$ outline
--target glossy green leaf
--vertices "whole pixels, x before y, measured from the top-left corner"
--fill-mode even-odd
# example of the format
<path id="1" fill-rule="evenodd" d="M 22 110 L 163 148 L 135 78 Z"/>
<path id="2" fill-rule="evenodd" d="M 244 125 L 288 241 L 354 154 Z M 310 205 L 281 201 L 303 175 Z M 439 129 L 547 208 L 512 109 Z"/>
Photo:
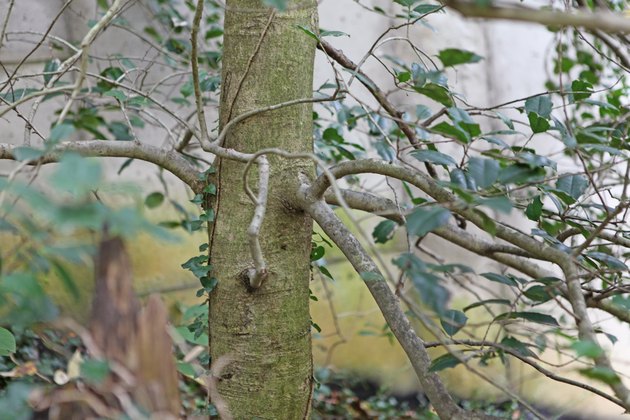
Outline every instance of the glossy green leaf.
<path id="1" fill-rule="evenodd" d="M 557 320 L 553 317 L 549 315 L 536 312 L 522 311 L 520 312 L 509 312 L 501 314 L 495 317 L 494 321 L 513 319 L 522 319 L 540 324 L 553 326 L 555 327 L 559 326 Z"/>
<path id="2" fill-rule="evenodd" d="M 487 188 L 493 184 L 497 180 L 500 168 L 499 164 L 496 160 L 476 157 L 472 157 L 469 161 L 467 169 L 468 173 L 474 178 L 477 186 L 481 188 Z"/>
<path id="3" fill-rule="evenodd" d="M 500 283 L 513 287 L 518 287 L 519 283 L 517 281 L 510 277 L 503 275 L 495 273 L 487 272 L 489 273 L 483 273 L 480 275 L 491 281 Z"/>
<path id="4" fill-rule="evenodd" d="M 451 215 L 449 211 L 439 206 L 433 206 L 429 207 L 417 207 L 407 218 L 407 229 L 410 235 L 424 236 L 433 230 L 447 223 Z"/>
<path id="5" fill-rule="evenodd" d="M 453 101 L 451 97 L 450 92 L 444 87 L 440 85 L 433 83 L 427 83 L 420 87 L 414 87 L 415 91 L 445 106 L 449 107 L 453 106 Z"/>
<path id="6" fill-rule="evenodd" d="M 556 188 L 567 193 L 573 198 L 577 200 L 585 191 L 588 187 L 589 183 L 588 179 L 584 176 L 580 175 L 570 175 L 566 176 L 563 176 L 558 179 L 556 183 Z"/>
<path id="7" fill-rule="evenodd" d="M 450 156 L 440 152 L 431 150 L 416 150 L 411 153 L 413 157 L 422 162 L 427 162 L 440 165 L 447 165 L 445 166 L 453 165 L 454 167 L 458 163 Z"/>
<path id="8" fill-rule="evenodd" d="M 373 229 L 372 235 L 376 243 L 385 243 L 391 239 L 398 224 L 391 220 L 383 220 Z"/>
<path id="9" fill-rule="evenodd" d="M 551 99 L 548 95 L 540 95 L 527 99 L 525 103 L 525 110 L 529 113 L 533 113 L 537 115 L 546 119 L 550 117 L 553 106 Z"/>
<path id="10" fill-rule="evenodd" d="M 475 63 L 481 61 L 482 57 L 470 51 L 462 50 L 460 49 L 450 48 L 442 50 L 438 53 L 438 57 L 444 66 L 445 67 L 453 66 L 470 63 Z"/>
<path id="11" fill-rule="evenodd" d="M 447 334 L 452 337 L 466 325 L 468 318 L 463 312 L 456 310 L 447 310 L 441 316 L 440 320 L 442 327 Z"/>
<path id="12" fill-rule="evenodd" d="M 536 196 L 532 201 L 526 208 L 525 213 L 528 218 L 533 221 L 538 221 L 542 215 L 543 205 L 542 201 L 540 196 Z"/>
<path id="13" fill-rule="evenodd" d="M 445 369 L 454 367 L 462 363 L 459 359 L 449 353 L 441 356 L 433 360 L 429 368 L 429 372 L 437 372 Z"/>
<path id="14" fill-rule="evenodd" d="M 4 328 L 0 327 L 0 356 L 7 356 L 12 353 L 16 352 L 16 341 L 14 335 L 8 330 Z"/>

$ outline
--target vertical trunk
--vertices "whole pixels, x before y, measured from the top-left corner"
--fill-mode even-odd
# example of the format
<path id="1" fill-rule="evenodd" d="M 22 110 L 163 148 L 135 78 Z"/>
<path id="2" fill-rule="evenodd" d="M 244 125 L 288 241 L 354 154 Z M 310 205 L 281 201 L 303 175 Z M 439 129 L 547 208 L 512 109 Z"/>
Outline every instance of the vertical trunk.
<path id="1" fill-rule="evenodd" d="M 248 289 L 242 275 L 252 264 L 246 232 L 255 208 L 242 189 L 243 164 L 224 160 L 218 164 L 218 189 L 211 255 L 214 276 L 220 281 L 210 297 L 210 345 L 212 360 L 228 355 L 233 361 L 220 374 L 218 390 L 235 418 L 300 419 L 308 416 L 312 383 L 312 367 L 309 308 L 309 261 L 312 226 L 310 218 L 286 205 L 284 198 L 297 188 L 297 173 L 313 171 L 311 162 L 281 159 L 270 156 L 271 176 L 268 207 L 261 233 L 261 243 L 269 273 L 261 288 L 253 291 Z M 298 25 L 311 26 L 316 23 L 316 5 L 314 1 L 288 1 L 288 11 L 274 13 L 259 0 L 228 0 L 225 15 L 224 53 L 220 118 L 221 126 L 243 112 L 294 99 L 310 97 L 312 93 L 312 77 L 315 42 L 299 29 Z M 312 148 L 312 106 L 305 104 L 257 115 L 238 125 L 227 138 L 224 146 L 245 152 L 254 152 L 263 148 L 276 147 L 292 152 L 310 152 Z M 257 172 L 254 167 L 250 174 L 250 186 L 256 186 Z"/>

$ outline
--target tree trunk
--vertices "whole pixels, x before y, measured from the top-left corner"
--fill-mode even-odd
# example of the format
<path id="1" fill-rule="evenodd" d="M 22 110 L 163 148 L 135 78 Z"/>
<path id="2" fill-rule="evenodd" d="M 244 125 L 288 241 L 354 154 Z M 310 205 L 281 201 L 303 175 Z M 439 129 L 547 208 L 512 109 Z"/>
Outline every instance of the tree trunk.
<path id="1" fill-rule="evenodd" d="M 242 274 L 254 266 L 249 250 L 247 232 L 255 207 L 243 191 L 242 176 L 245 164 L 224 160 L 218 163 L 216 215 L 211 241 L 211 261 L 214 275 L 219 281 L 210 298 L 210 349 L 213 362 L 224 355 L 233 360 L 219 375 L 218 390 L 234 418 L 298 419 L 308 417 L 312 387 L 312 363 L 309 306 L 310 257 L 312 220 L 303 213 L 288 206 L 284 198 L 297 189 L 298 172 L 312 173 L 313 165 L 309 161 L 280 159 L 270 156 L 271 172 L 268 206 L 261 233 L 261 244 L 270 274 L 258 290 L 250 290 Z M 289 1 L 287 12 L 275 12 L 263 6 L 261 0 L 228 0 L 226 8 L 220 122 L 221 128 L 231 119 L 244 112 L 294 99 L 311 97 L 315 42 L 296 26 L 301 25 L 309 27 L 316 24 L 316 3 L 312 1 Z M 226 139 L 225 146 L 244 152 L 253 152 L 274 146 L 292 152 L 312 152 L 312 106 L 305 104 L 259 114 L 238 125 Z M 256 166 L 250 171 L 249 182 L 253 189 L 257 184 Z"/>

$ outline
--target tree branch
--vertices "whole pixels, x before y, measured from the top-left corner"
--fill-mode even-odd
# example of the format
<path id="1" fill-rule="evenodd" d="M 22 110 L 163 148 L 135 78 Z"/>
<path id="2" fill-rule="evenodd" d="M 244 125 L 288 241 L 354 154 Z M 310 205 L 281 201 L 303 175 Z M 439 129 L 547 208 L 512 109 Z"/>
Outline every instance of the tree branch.
<path id="1" fill-rule="evenodd" d="M 203 189 L 203 182 L 194 166 L 178 153 L 148 145 L 128 141 L 84 140 L 86 141 L 67 142 L 61 143 L 41 157 L 30 162 L 31 165 L 44 164 L 57 162 L 63 152 L 76 152 L 85 156 L 96 157 L 122 157 L 138 159 L 152 163 L 171 172 L 190 187 L 196 194 Z M 0 159 L 17 160 L 16 152 L 20 147 L 8 144 L 0 144 Z"/>
<path id="2" fill-rule="evenodd" d="M 594 13 L 581 10 L 569 12 L 546 10 L 538 10 L 522 7 L 479 6 L 470 1 L 447 0 L 446 5 L 467 17 L 510 20 L 535 23 L 557 27 L 580 27 L 591 30 L 602 30 L 609 33 L 630 33 L 630 19 L 611 12 L 598 12 Z"/>
<path id="3" fill-rule="evenodd" d="M 329 237 L 336 244 L 363 279 L 381 311 L 391 330 L 401 345 L 408 357 L 421 383 L 423 388 L 440 417 L 449 419 L 462 418 L 471 419 L 480 418 L 493 418 L 480 414 L 466 412 L 455 403 L 437 374 L 429 372 L 431 360 L 421 340 L 416 334 L 399 305 L 398 300 L 390 289 L 379 269 L 356 238 L 336 216 L 330 207 L 313 194 L 305 184 L 298 194 L 298 200 L 303 209 L 308 212 Z"/>

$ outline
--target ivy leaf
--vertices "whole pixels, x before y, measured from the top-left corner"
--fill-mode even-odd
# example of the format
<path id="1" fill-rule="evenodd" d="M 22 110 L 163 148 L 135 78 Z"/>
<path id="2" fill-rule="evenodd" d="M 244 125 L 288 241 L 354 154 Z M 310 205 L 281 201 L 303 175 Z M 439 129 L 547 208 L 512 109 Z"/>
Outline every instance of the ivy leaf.
<path id="1" fill-rule="evenodd" d="M 548 95 L 540 95 L 527 99 L 525 103 L 525 110 L 529 113 L 533 113 L 537 115 L 546 119 L 550 117 L 553 105 L 551 100 Z"/>
<path id="2" fill-rule="evenodd" d="M 589 182 L 587 178 L 581 175 L 569 175 L 567 176 L 563 176 L 558 179 L 556 183 L 556 188 L 569 194 L 573 198 L 577 200 L 584 192 L 588 186 Z"/>
<path id="3" fill-rule="evenodd" d="M 571 85 L 571 91 L 572 91 L 571 95 L 574 101 L 580 101 L 588 98 L 592 95 L 593 91 L 592 92 L 593 85 L 586 81 L 578 80 L 574 80 Z"/>
<path id="4" fill-rule="evenodd" d="M 414 87 L 414 90 L 422 95 L 434 100 L 443 105 L 447 107 L 453 106 L 453 101 L 448 90 L 444 87 L 440 85 L 433 83 L 427 83 L 421 87 Z"/>
<path id="5" fill-rule="evenodd" d="M 411 153 L 413 157 L 422 162 L 427 162 L 436 164 L 449 166 L 450 165 L 457 165 L 457 162 L 450 156 L 440 152 L 431 150 L 417 150 Z"/>
<path id="6" fill-rule="evenodd" d="M 424 236 L 433 230 L 447 223 L 450 217 L 450 212 L 442 207 L 436 206 L 430 207 L 432 208 L 420 207 L 416 208 L 407 218 L 407 228 L 409 233 L 418 236 Z"/>
<path id="7" fill-rule="evenodd" d="M 469 160 L 468 167 L 468 173 L 474 178 L 477 185 L 481 188 L 486 188 L 492 185 L 497 180 L 499 172 L 499 164 L 497 160 L 474 157 Z"/>
<path id="8" fill-rule="evenodd" d="M 441 356 L 433 360 L 429 368 L 429 372 L 437 372 L 445 369 L 454 367 L 461 363 L 461 361 L 450 353 Z"/>
<path id="9" fill-rule="evenodd" d="M 16 341 L 14 335 L 8 330 L 4 328 L 0 327 L 0 356 L 7 356 L 16 351 Z"/>
<path id="10" fill-rule="evenodd" d="M 448 335 L 452 337 L 454 335 L 464 327 L 468 319 L 466 315 L 462 312 L 457 310 L 447 310 L 441 317 L 440 321 L 443 329 Z"/>
<path id="11" fill-rule="evenodd" d="M 372 235 L 376 243 L 385 243 L 392 238 L 397 225 L 394 221 L 388 220 L 384 220 L 379 223 L 374 229 Z"/>
<path id="12" fill-rule="evenodd" d="M 538 221 L 542 214 L 543 204 L 540 196 L 536 196 L 532 201 L 526 208 L 525 213 L 528 218 L 533 221 Z"/>
<path id="13" fill-rule="evenodd" d="M 468 143 L 470 140 L 470 134 L 458 126 L 453 126 L 444 121 L 443 121 L 430 128 L 431 130 L 438 133 L 443 134 L 448 137 L 454 138 L 464 143 Z"/>
<path id="14" fill-rule="evenodd" d="M 475 63 L 480 61 L 482 57 L 470 51 L 462 50 L 460 49 L 450 48 L 442 50 L 438 53 L 438 57 L 444 66 L 445 67 L 453 66 L 470 63 Z"/>
<path id="15" fill-rule="evenodd" d="M 541 133 L 545 132 L 550 128 L 550 124 L 548 120 L 540 116 L 533 112 L 528 112 L 528 119 L 530 123 L 530 127 L 533 133 Z"/>

